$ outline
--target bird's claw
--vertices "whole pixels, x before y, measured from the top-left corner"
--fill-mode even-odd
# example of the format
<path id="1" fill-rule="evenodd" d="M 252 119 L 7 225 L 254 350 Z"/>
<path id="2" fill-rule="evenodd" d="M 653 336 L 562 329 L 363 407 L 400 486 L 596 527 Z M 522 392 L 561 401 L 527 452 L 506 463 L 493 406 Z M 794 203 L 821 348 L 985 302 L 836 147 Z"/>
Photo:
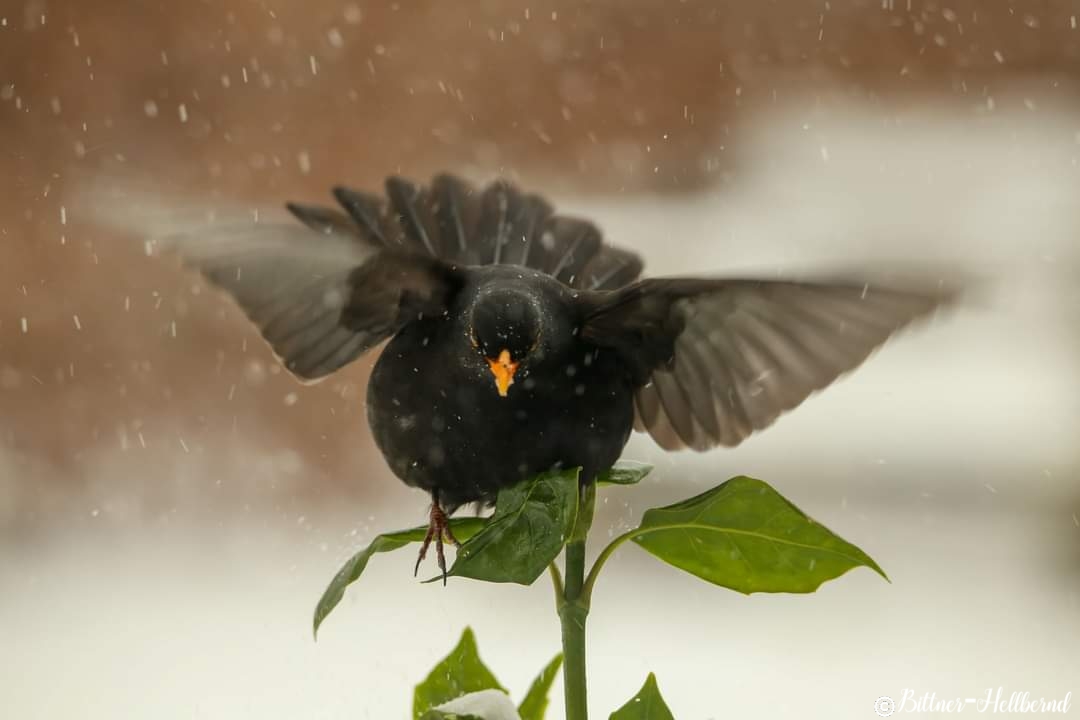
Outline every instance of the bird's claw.
<path id="1" fill-rule="evenodd" d="M 438 503 L 433 502 L 429 517 L 429 525 L 420 549 L 414 570 L 414 578 L 418 573 L 420 565 L 425 558 L 429 548 L 434 540 L 438 567 L 442 574 L 443 585 L 446 585 L 447 577 L 447 571 L 444 547 L 444 542 L 450 543 L 456 547 L 460 547 L 460 543 L 453 534 L 450 526 L 449 519 Z"/>

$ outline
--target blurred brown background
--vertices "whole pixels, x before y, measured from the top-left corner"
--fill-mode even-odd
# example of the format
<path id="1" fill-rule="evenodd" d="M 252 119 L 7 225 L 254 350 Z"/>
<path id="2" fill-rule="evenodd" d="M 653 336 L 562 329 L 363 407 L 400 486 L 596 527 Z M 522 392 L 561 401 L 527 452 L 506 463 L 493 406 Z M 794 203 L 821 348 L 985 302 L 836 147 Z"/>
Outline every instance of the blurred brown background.
<path id="1" fill-rule="evenodd" d="M 1075 2 L 945 3 L 915 1 L 502 3 L 219 2 L 167 3 L 31 0 L 5 4 L 0 27 L 0 126 L 4 171 L 0 177 L 0 288 L 0 420 L 8 474 L 0 519 L 2 528 L 28 524 L 62 497 L 41 489 L 86 485 L 92 456 L 102 448 L 212 453 L 237 433 L 259 437 L 261 446 L 290 448 L 321 472 L 291 490 L 359 492 L 353 477 L 372 449 L 359 410 L 368 361 L 348 369 L 334 382 L 302 391 L 281 374 L 238 313 L 172 267 L 142 259 L 139 245 L 108 242 L 69 205 L 72 183 L 104 169 L 154 181 L 163 193 L 275 204 L 286 199 L 323 200 L 334 182 L 373 188 L 392 171 L 422 178 L 445 168 L 482 177 L 503 173 L 562 197 L 584 194 L 682 193 L 738 181 L 744 130 L 770 105 L 810 109 L 861 100 L 901 115 L 917 97 L 977 118 L 1018 106 L 1065 107 L 1080 97 L 1080 35 Z M 167 482 L 147 476 L 138 487 L 150 490 Z M 1013 93 L 1019 79 L 1039 79 Z"/>
<path id="2" fill-rule="evenodd" d="M 19 717 L 396 717 L 405 711 L 409 688 L 471 623 L 507 683 L 518 689 L 555 647 L 546 591 L 455 585 L 438 594 L 408 584 L 411 559 L 389 558 L 370 569 L 372 594 L 351 595 L 316 648 L 305 624 L 316 594 L 341 560 L 374 533 L 421 520 L 426 499 L 393 481 L 372 444 L 362 409 L 370 356 L 318 386 L 302 387 L 286 376 L 234 306 L 168 262 L 144 256 L 141 242 L 96 227 L 76 191 L 115 179 L 170 200 L 266 209 L 288 200 L 325 201 L 333 183 L 373 189 L 391 172 L 422 179 L 446 169 L 480 180 L 503 174 L 599 221 L 611 240 L 642 250 L 653 273 L 891 261 L 965 267 L 999 278 L 1008 290 L 974 311 L 897 342 L 853 376 L 734 452 L 666 456 L 638 437 L 628 453 L 660 465 L 651 481 L 602 505 L 600 524 L 626 525 L 648 508 L 742 472 L 763 476 L 881 560 L 895 582 L 890 587 L 856 573 L 811 598 L 743 598 L 699 585 L 628 551 L 593 605 L 610 608 L 593 625 L 596 709 L 614 707 L 654 668 L 679 717 L 713 717 L 717 667 L 732 680 L 725 706 L 743 717 L 870 717 L 875 696 L 909 687 L 951 695 L 984 694 L 986 685 L 1061 697 L 1080 674 L 1078 468 L 1080 324 L 1076 239 L 1080 229 L 1080 5 L 1073 0 L 979 1 L 482 2 L 3 0 L 0 17 L 0 627 L 13 633 L 0 664 L 0 703 Z M 674 598 L 684 610 L 650 624 L 640 618 Z M 776 674 L 790 679 L 782 698 L 766 680 Z"/>

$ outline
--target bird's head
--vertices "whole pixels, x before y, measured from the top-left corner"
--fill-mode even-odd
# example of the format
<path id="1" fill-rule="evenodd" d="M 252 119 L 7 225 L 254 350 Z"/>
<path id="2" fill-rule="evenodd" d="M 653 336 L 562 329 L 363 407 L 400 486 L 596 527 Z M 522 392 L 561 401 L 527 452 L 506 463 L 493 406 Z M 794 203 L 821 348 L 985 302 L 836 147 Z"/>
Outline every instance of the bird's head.
<path id="1" fill-rule="evenodd" d="M 506 397 L 520 367 L 528 362 L 540 345 L 541 335 L 542 313 L 536 298 L 525 292 L 504 288 L 480 294 L 472 308 L 470 318 L 470 339 L 475 349 L 483 356 L 494 378 L 496 388 L 500 396 Z"/>

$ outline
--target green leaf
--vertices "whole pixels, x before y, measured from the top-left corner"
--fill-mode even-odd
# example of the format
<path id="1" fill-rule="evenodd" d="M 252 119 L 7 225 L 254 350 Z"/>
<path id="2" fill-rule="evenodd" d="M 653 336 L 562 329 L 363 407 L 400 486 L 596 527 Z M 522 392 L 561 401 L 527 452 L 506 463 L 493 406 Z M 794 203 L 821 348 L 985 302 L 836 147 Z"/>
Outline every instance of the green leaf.
<path id="1" fill-rule="evenodd" d="M 599 475 L 597 481 L 599 485 L 630 485 L 637 484 L 653 470 L 653 465 L 631 461 L 621 460 L 607 471 Z"/>
<path id="2" fill-rule="evenodd" d="M 473 631 L 466 627 L 457 645 L 446 658 L 436 665 L 424 681 L 414 688 L 413 717 L 418 719 L 431 709 L 469 693 L 490 689 L 504 690 L 489 669 L 484 665 L 479 656 Z"/>
<path id="3" fill-rule="evenodd" d="M 393 532 L 379 535 L 364 549 L 352 556 L 342 567 L 331 581 L 317 604 L 314 616 L 313 629 L 316 636 L 323 621 L 342 599 L 347 586 L 356 581 L 364 571 L 371 557 L 376 554 L 396 550 L 415 542 L 422 542 L 427 532 L 427 527 L 418 527 L 412 529 Z M 455 536 L 463 542 L 477 533 L 484 526 L 486 519 L 471 517 L 451 519 L 450 524 Z"/>
<path id="4" fill-rule="evenodd" d="M 743 593 L 764 592 L 806 593 L 815 591 L 821 584 L 859 566 L 869 567 L 888 580 L 881 568 L 862 550 L 844 540 L 813 520 L 764 482 L 748 477 L 735 477 L 713 489 L 680 503 L 647 511 L 639 528 L 630 533 L 631 539 L 646 550 L 662 560 L 708 581 Z"/>
<path id="5" fill-rule="evenodd" d="M 493 514 L 483 528 L 459 548 L 449 575 L 493 582 L 511 582 L 530 585 L 559 554 L 569 537 L 578 509 L 578 468 L 545 473 L 499 492 Z"/>
<path id="6" fill-rule="evenodd" d="M 545 667 L 533 682 L 518 709 L 521 720 L 543 720 L 548 706 L 548 695 L 554 681 L 557 676 L 563 661 L 563 655 L 560 653 Z"/>
<path id="7" fill-rule="evenodd" d="M 650 673 L 640 691 L 628 702 L 609 716 L 609 720 L 674 720 L 673 715 L 661 696 L 654 674 Z"/>

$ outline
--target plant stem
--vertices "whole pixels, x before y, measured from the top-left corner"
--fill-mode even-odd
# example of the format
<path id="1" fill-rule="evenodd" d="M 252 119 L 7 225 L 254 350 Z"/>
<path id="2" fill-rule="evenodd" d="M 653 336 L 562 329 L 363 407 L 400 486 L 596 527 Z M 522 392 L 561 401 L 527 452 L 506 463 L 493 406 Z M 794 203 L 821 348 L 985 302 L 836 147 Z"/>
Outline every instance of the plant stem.
<path id="1" fill-rule="evenodd" d="M 553 560 L 548 567 L 554 590 L 556 611 L 560 610 L 565 601 L 564 596 L 564 587 L 561 572 Z"/>
<path id="2" fill-rule="evenodd" d="M 564 680 L 566 720 L 587 720 L 586 663 L 585 630 L 588 607 L 580 603 L 580 594 L 584 582 L 585 560 L 585 545 L 583 540 L 566 545 L 566 570 L 565 601 L 559 609 L 561 623 L 564 660 L 563 674 Z"/>
<path id="3" fill-rule="evenodd" d="M 557 607 L 561 623 L 564 660 L 563 670 L 566 720 L 587 720 L 586 661 L 586 621 L 589 609 L 589 596 L 584 592 L 585 581 L 586 537 L 592 521 L 595 504 L 596 487 L 594 482 L 587 482 L 581 489 L 577 519 L 565 551 L 565 566 L 563 592 L 563 602 Z"/>
<path id="4" fill-rule="evenodd" d="M 636 528 L 622 534 L 610 542 L 601 552 L 597 558 L 586 579 L 582 590 L 584 597 L 590 601 L 595 583 L 603 566 L 618 547 L 628 540 L 640 535 L 648 533 L 647 531 L 643 532 L 641 528 Z"/>

